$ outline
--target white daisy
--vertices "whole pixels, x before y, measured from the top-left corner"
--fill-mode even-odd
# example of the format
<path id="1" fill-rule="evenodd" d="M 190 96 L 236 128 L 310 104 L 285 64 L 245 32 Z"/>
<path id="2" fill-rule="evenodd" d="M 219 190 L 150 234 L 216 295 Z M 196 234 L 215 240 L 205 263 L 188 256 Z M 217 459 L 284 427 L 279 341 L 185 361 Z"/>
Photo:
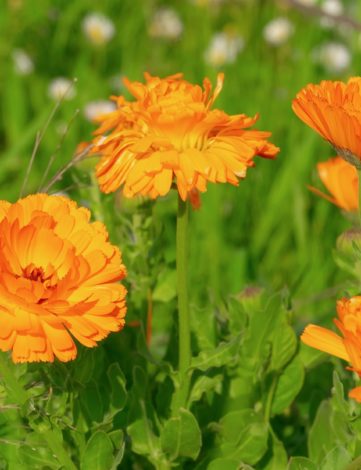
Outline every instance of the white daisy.
<path id="1" fill-rule="evenodd" d="M 149 32 L 150 36 L 155 37 L 162 38 L 175 39 L 179 38 L 183 31 L 183 24 L 181 20 L 176 11 L 170 8 L 160 8 L 154 15 L 149 28 Z"/>
<path id="2" fill-rule="evenodd" d="M 67 100 L 71 100 L 76 94 L 75 88 L 74 86 L 74 82 L 66 78 L 62 77 L 58 77 L 51 82 L 48 89 L 48 93 L 51 98 L 56 101 L 63 100 L 61 99 Z"/>
<path id="3" fill-rule="evenodd" d="M 264 27 L 263 32 L 263 37 L 270 45 L 275 47 L 280 46 L 287 42 L 293 33 L 294 31 L 294 26 L 287 18 L 279 17 L 272 20 Z"/>
<path id="4" fill-rule="evenodd" d="M 115 28 L 113 22 L 107 17 L 99 13 L 89 13 L 83 20 L 82 27 L 83 31 L 86 36 L 93 44 L 98 45 L 102 45 L 108 43 L 113 37 L 115 33 Z"/>

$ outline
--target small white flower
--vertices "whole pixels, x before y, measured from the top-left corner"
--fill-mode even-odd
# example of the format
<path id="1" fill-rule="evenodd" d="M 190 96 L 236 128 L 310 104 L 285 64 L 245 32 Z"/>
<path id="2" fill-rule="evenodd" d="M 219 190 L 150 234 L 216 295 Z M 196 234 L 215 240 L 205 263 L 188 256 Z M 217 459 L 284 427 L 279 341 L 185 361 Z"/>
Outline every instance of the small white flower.
<path id="1" fill-rule="evenodd" d="M 32 73 L 34 69 L 34 65 L 32 60 L 28 54 L 24 51 L 20 49 L 15 49 L 12 54 L 12 56 L 14 64 L 15 71 L 20 75 L 28 75 Z"/>
<path id="2" fill-rule="evenodd" d="M 243 39 L 239 36 L 221 32 L 214 35 L 205 53 L 205 61 L 209 64 L 216 67 L 221 66 L 228 63 L 234 63 L 236 59 L 238 54 L 242 51 L 244 47 L 244 43 Z"/>
<path id="3" fill-rule="evenodd" d="M 314 52 L 313 56 L 315 61 L 321 64 L 327 71 L 335 73 L 339 73 L 347 70 L 351 63 L 351 55 L 349 49 L 344 45 L 340 43 L 333 42 L 329 42 L 322 45 L 317 49 Z"/>
<path id="4" fill-rule="evenodd" d="M 324 0 L 324 1 L 321 6 L 323 12 L 336 18 L 334 20 L 328 17 L 322 17 L 320 21 L 321 26 L 325 27 L 326 28 L 330 28 L 336 25 L 336 21 L 337 17 L 343 14 L 344 9 L 342 3 L 338 0 Z"/>
<path id="5" fill-rule="evenodd" d="M 105 44 L 110 41 L 113 37 L 115 33 L 115 28 L 113 23 L 110 19 L 103 15 L 99 13 L 89 13 L 83 20 L 82 27 L 85 35 L 93 44 L 97 45 L 101 45 Z"/>
<path id="6" fill-rule="evenodd" d="M 173 9 L 169 8 L 162 8 L 157 11 L 154 15 L 151 23 L 149 28 L 149 32 L 150 36 L 155 37 L 173 39 L 179 38 L 182 33 L 183 29 L 183 24 L 177 13 Z"/>
<path id="7" fill-rule="evenodd" d="M 73 81 L 63 77 L 58 77 L 51 82 L 48 89 L 48 94 L 53 100 L 58 101 L 63 99 L 67 100 L 71 100 L 76 94 L 76 93 Z"/>
<path id="8" fill-rule="evenodd" d="M 288 19 L 283 17 L 279 17 L 272 20 L 267 24 L 263 30 L 263 36 L 266 41 L 271 45 L 276 47 L 286 43 L 293 33 L 294 31 L 294 27 L 292 23 Z"/>
<path id="9" fill-rule="evenodd" d="M 97 101 L 90 102 L 85 106 L 84 110 L 84 114 L 86 118 L 90 121 L 93 121 L 98 117 L 102 115 L 107 114 L 115 110 L 116 106 L 114 102 L 104 100 L 101 100 Z"/>

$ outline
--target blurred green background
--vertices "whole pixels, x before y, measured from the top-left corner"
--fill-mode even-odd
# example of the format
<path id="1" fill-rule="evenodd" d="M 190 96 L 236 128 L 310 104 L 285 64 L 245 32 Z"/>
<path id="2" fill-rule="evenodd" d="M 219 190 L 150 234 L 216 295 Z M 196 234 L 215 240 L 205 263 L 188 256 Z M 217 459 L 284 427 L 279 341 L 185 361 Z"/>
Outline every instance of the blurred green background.
<path id="1" fill-rule="evenodd" d="M 202 209 L 192 214 L 190 267 L 193 301 L 217 304 L 230 293 L 237 293 L 249 285 L 263 285 L 277 290 L 287 286 L 291 291 L 298 329 L 311 319 L 321 320 L 333 317 L 336 295 L 342 292 L 344 275 L 336 267 L 332 254 L 336 238 L 348 224 L 338 209 L 310 192 L 307 185 L 320 186 L 315 169 L 316 162 L 334 155 L 332 149 L 296 118 L 291 109 L 291 100 L 306 83 L 357 75 L 360 68 L 361 32 L 317 14 L 304 14 L 282 2 L 267 0 L 181 0 L 177 1 L 135 0 L 106 0 L 102 2 L 47 0 L 2 0 L 0 4 L 0 198 L 16 201 L 22 186 L 37 132 L 42 130 L 54 106 L 54 96 L 60 93 L 53 81 L 59 77 L 77 81 L 50 121 L 36 155 L 25 193 L 37 192 L 50 158 L 54 160 L 47 179 L 69 161 L 79 143 L 90 139 L 95 126 L 89 119 L 89 104 L 124 92 L 120 77 L 125 76 L 132 80 L 142 80 L 144 70 L 160 77 L 182 71 L 188 81 L 200 83 L 206 75 L 214 82 L 218 71 L 225 71 L 225 86 L 215 105 L 230 113 L 261 114 L 257 128 L 272 131 L 272 141 L 282 149 L 276 161 L 256 159 L 256 165 L 237 188 L 226 185 L 209 186 L 208 192 L 202 196 Z M 113 207 L 113 195 L 100 195 L 91 174 L 92 162 L 72 170 L 52 191 L 65 190 L 80 202 L 95 207 L 94 215 L 111 222 L 111 218 L 102 214 L 103 208 Z M 155 213 L 163 225 L 161 236 L 171 265 L 174 261 L 173 247 L 176 198 L 174 193 L 156 203 Z M 314 6 L 356 18 L 361 8 L 359 1 L 303 1 L 305 8 Z M 133 203 L 122 203 L 125 213 L 131 213 Z M 108 226 L 115 243 L 119 233 Z"/>

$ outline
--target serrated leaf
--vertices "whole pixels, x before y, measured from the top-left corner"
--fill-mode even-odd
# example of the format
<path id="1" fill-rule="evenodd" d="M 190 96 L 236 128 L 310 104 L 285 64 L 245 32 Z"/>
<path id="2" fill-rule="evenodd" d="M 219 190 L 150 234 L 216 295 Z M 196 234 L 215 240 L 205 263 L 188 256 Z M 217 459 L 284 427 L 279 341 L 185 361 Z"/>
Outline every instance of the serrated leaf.
<path id="1" fill-rule="evenodd" d="M 318 469 L 315 463 L 313 463 L 310 459 L 303 457 L 292 457 L 289 462 L 287 469 L 288 470 L 318 470 Z"/>
<path id="2" fill-rule="evenodd" d="M 241 338 L 237 337 L 229 342 L 225 342 L 218 345 L 217 348 L 205 351 L 203 351 L 197 356 L 192 359 L 191 365 L 191 369 L 197 369 L 203 371 L 207 370 L 214 367 L 220 367 L 234 360 L 236 354 L 239 348 L 240 340 Z"/>
<path id="3" fill-rule="evenodd" d="M 170 418 L 165 424 L 160 436 L 162 450 L 169 456 L 170 460 L 174 460 L 180 457 L 188 457 L 195 460 L 200 452 L 202 440 L 201 439 L 201 432 L 197 421 L 191 412 L 185 409 L 180 409 L 179 416 Z"/>
<path id="4" fill-rule="evenodd" d="M 114 461 L 113 454 L 114 449 L 112 442 L 110 438 L 104 431 L 98 431 L 92 435 L 87 443 L 84 453 L 82 456 L 80 468 L 83 470 L 108 470 L 112 467 L 113 459 Z"/>
<path id="5" fill-rule="evenodd" d="M 204 393 L 211 391 L 217 391 L 220 385 L 224 379 L 224 375 L 219 374 L 212 377 L 209 377 L 205 375 L 198 377 L 193 386 L 191 390 L 189 400 L 189 404 L 197 401 L 201 399 Z"/>
<path id="6" fill-rule="evenodd" d="M 291 405 L 291 404 L 298 394 L 302 387 L 304 380 L 304 368 L 300 359 L 296 356 L 284 370 L 278 381 L 271 407 L 272 414 L 277 414 L 282 413 L 284 409 Z"/>

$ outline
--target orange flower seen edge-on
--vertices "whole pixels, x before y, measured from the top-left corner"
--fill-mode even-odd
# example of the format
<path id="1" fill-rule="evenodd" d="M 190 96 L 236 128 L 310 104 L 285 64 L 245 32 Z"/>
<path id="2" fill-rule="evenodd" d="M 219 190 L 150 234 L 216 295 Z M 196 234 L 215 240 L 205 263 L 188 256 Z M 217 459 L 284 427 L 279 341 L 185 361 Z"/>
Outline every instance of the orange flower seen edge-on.
<path id="1" fill-rule="evenodd" d="M 334 147 L 338 155 L 342 156 L 346 161 L 361 169 L 361 77 L 351 77 L 347 83 L 339 81 L 322 81 L 319 85 L 309 84 L 299 92 L 293 102 L 292 107 L 297 116 L 317 132 Z"/>
<path id="2" fill-rule="evenodd" d="M 126 288 L 119 282 L 126 274 L 119 249 L 108 242 L 108 234 L 103 223 L 90 221 L 90 212 L 84 208 L 78 208 L 76 203 L 64 197 L 39 194 L 29 196 L 13 204 L 0 200 L 0 350 L 12 352 L 13 362 L 53 361 L 55 356 L 61 361 L 68 361 L 76 358 L 77 350 L 73 337 L 86 347 L 93 347 L 111 332 L 119 331 L 124 325 Z"/>
<path id="3" fill-rule="evenodd" d="M 345 360 L 351 364 L 350 370 L 355 371 L 361 378 L 361 296 L 356 296 L 349 299 L 345 298 L 340 299 L 337 303 L 337 310 L 338 318 L 333 321 L 341 332 L 341 336 L 328 329 L 312 324 L 307 326 L 301 336 L 301 340 L 306 344 L 314 348 Z M 349 396 L 361 403 L 361 387 L 356 387 L 350 391 Z"/>
<path id="4" fill-rule="evenodd" d="M 359 181 L 357 169 L 341 157 L 338 156 L 317 164 L 317 168 L 320 179 L 331 195 L 325 194 L 315 188 L 309 187 L 313 192 L 323 197 L 344 210 L 348 212 L 354 212 L 358 210 L 358 181 Z"/>
<path id="5" fill-rule="evenodd" d="M 267 140 L 271 133 L 248 129 L 256 122 L 258 117 L 250 118 L 244 114 L 230 115 L 218 109 L 211 109 L 223 86 L 223 74 L 219 74 L 214 92 L 208 78 L 203 81 L 203 88 L 185 81 L 180 73 L 163 79 L 145 74 L 145 83 L 124 81 L 134 100 L 129 102 L 122 96 L 112 98 L 116 103 L 118 109 L 99 118 L 100 126 L 93 141 L 94 147 L 92 152 L 100 154 L 101 158 L 96 168 L 96 173 L 101 190 L 107 194 L 121 188 L 126 197 L 145 195 L 154 198 L 167 194 L 175 182 L 181 199 L 186 200 L 192 191 L 206 192 L 207 182 L 238 184 L 239 178 L 244 178 L 249 167 L 254 165 L 253 160 L 256 155 L 272 159 L 280 150 Z"/>

